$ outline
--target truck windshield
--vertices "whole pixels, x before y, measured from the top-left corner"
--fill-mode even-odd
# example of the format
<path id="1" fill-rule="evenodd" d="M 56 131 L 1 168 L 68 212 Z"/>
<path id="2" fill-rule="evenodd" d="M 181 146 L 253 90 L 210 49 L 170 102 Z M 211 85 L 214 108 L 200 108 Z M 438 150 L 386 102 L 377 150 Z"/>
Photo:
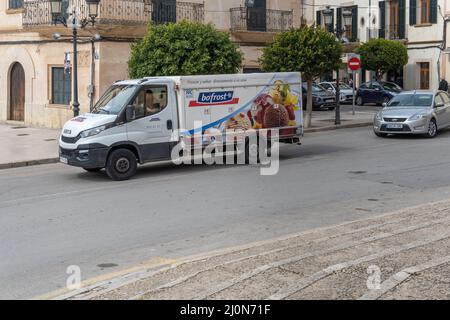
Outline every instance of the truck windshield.
<path id="1" fill-rule="evenodd" d="M 136 90 L 137 86 L 133 85 L 116 85 L 108 89 L 104 95 L 100 99 L 96 104 L 92 112 L 92 113 L 107 114 L 116 115 L 122 110 L 125 105 L 134 94 Z"/>

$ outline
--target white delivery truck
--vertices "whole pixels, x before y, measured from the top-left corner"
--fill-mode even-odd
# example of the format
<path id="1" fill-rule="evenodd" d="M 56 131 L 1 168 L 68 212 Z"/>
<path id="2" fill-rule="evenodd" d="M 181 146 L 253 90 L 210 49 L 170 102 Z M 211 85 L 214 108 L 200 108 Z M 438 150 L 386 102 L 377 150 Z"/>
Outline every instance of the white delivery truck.
<path id="1" fill-rule="evenodd" d="M 135 174 L 137 165 L 154 161 L 170 160 L 173 148 L 181 141 L 193 141 L 195 136 L 207 134 L 213 130 L 225 133 L 237 131 L 242 132 L 259 132 L 263 129 L 279 129 L 279 142 L 298 143 L 303 135 L 301 96 L 301 73 L 262 73 L 257 74 L 208 75 L 202 76 L 152 77 L 133 80 L 117 81 L 103 95 L 96 104 L 91 112 L 71 119 L 64 125 L 59 143 L 60 147 L 59 153 L 61 162 L 90 171 L 97 171 L 105 168 L 109 177 L 114 180 L 123 180 L 128 179 Z M 197 143 L 191 143 L 193 147 L 204 147 L 205 139 Z"/>

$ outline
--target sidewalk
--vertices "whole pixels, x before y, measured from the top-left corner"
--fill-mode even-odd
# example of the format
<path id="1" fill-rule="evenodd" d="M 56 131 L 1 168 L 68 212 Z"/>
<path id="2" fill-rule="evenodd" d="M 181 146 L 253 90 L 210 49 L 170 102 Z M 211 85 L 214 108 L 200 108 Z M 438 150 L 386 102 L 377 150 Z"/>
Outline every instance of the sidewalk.
<path id="1" fill-rule="evenodd" d="M 381 108 L 377 106 L 355 106 L 355 114 L 353 115 L 352 109 L 352 105 L 341 105 L 341 125 L 335 125 L 335 110 L 325 111 L 313 111 L 312 120 L 312 125 L 309 129 L 305 129 L 305 133 L 312 132 L 331 130 L 342 128 L 348 128 L 366 126 L 372 125 L 374 116 Z"/>
<path id="2" fill-rule="evenodd" d="M 450 299 L 450 200 L 439 202 L 406 209 L 372 218 L 314 230 L 271 240 L 183 259 L 157 267 L 132 272 L 58 297 L 58 299 Z"/>
<path id="3" fill-rule="evenodd" d="M 60 134 L 60 130 L 30 127 L 18 124 L 0 122 L 0 146 L 2 146 L 2 151 L 0 154 L 0 169 L 4 169 L 32 165 L 58 162 L 58 139 Z M 314 111 L 312 119 L 312 127 L 305 130 L 305 133 L 353 127 L 366 126 L 372 124 L 374 114 L 378 109 L 377 107 L 365 108 L 357 107 L 356 115 L 352 115 L 351 106 L 343 105 L 341 108 L 341 126 L 334 126 L 334 119 L 335 115 L 334 111 Z"/>
<path id="4" fill-rule="evenodd" d="M 0 153 L 0 169 L 24 166 L 29 165 L 57 162 L 58 158 L 58 142 L 60 130 L 36 128 L 29 127 L 19 124 L 8 123 L 0 122 L 0 145 L 2 150 Z"/>

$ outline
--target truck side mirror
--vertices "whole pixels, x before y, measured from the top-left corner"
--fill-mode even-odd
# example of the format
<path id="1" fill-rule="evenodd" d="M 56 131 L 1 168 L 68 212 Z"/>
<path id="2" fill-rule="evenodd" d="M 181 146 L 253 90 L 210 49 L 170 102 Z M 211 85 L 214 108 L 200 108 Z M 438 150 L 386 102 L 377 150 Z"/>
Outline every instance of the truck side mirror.
<path id="1" fill-rule="evenodd" d="M 127 123 L 128 122 L 135 120 L 136 117 L 134 105 L 128 105 L 126 108 L 125 113 Z"/>

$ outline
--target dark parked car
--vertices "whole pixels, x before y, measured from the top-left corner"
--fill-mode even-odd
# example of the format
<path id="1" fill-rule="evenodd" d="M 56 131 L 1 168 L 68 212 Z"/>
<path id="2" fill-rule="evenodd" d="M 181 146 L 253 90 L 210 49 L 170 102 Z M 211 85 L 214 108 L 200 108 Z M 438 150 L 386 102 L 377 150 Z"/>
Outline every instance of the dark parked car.
<path id="1" fill-rule="evenodd" d="M 403 91 L 401 87 L 394 83 L 390 82 L 375 81 L 371 81 L 363 84 L 358 88 L 356 95 L 356 101 L 357 105 L 363 105 L 367 103 L 375 103 L 380 105 L 384 103 L 388 103 L 391 99 L 399 93 Z"/>
<path id="2" fill-rule="evenodd" d="M 333 110 L 336 106 L 336 98 L 334 94 L 330 91 L 317 84 L 313 84 L 312 88 L 313 104 L 313 109 L 318 110 Z M 303 83 L 302 88 L 303 108 L 306 109 L 307 101 L 307 83 Z"/>

